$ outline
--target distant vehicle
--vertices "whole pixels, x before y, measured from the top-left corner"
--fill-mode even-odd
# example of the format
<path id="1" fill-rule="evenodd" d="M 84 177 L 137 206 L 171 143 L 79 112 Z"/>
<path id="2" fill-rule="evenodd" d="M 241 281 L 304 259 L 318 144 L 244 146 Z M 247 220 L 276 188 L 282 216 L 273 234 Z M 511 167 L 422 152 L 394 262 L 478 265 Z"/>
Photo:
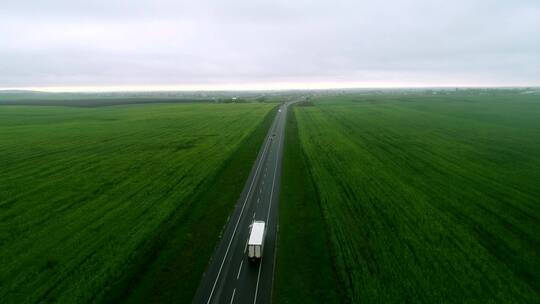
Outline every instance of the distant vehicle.
<path id="1" fill-rule="evenodd" d="M 254 221 L 249 228 L 251 228 L 250 235 L 248 242 L 248 258 L 252 261 L 258 260 L 262 258 L 264 241 L 266 232 L 265 221 Z"/>
<path id="2" fill-rule="evenodd" d="M 278 109 L 278 112 L 281 112 L 281 109 Z"/>

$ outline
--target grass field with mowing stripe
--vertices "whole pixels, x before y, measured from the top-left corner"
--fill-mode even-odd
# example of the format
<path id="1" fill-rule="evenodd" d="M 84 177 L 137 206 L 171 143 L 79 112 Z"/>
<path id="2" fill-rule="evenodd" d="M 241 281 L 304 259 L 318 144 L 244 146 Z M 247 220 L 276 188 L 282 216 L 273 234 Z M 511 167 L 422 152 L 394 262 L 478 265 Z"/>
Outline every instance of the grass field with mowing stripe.
<path id="1" fill-rule="evenodd" d="M 333 252 L 340 282 L 349 301 L 356 303 L 402 303 L 406 302 L 429 303 L 540 303 L 540 101 L 537 96 L 511 95 L 454 95 L 442 96 L 389 94 L 385 95 L 351 95 L 318 98 L 313 106 L 294 107 L 300 138 L 321 204 L 331 242 L 327 249 Z"/>
<path id="2" fill-rule="evenodd" d="M 112 290 L 107 302 L 114 303 L 191 303 L 193 297 L 220 238 L 220 234 L 240 195 L 261 146 L 275 116 L 276 108 L 274 108 L 251 134 L 245 138 L 231 156 L 223 162 L 218 172 L 210 179 L 199 186 L 199 190 L 187 202 L 191 207 L 183 213 L 179 212 L 165 223 L 157 236 L 151 239 L 150 254 L 146 253 L 142 256 L 145 260 L 138 262 L 133 270 L 121 284 Z"/>
<path id="3" fill-rule="evenodd" d="M 328 237 L 322 212 L 302 148 L 299 142 L 298 128 L 294 110 L 288 113 L 285 139 L 279 213 L 279 230 L 275 288 L 275 303 L 342 303 L 340 290 L 330 252 L 327 248 Z"/>
<path id="4" fill-rule="evenodd" d="M 220 172 L 233 154 L 261 124 L 274 105 L 270 104 L 192 104 L 170 105 L 157 104 L 91 108 L 2 106 L 0 111 L 0 298 L 2 303 L 27 303 L 44 302 L 81 303 L 101 300 L 138 260 L 138 254 L 166 221 L 173 219 L 194 209 L 212 212 L 213 201 L 203 200 L 200 207 L 192 198 Z M 223 226 L 227 213 L 219 217 L 210 217 L 216 221 L 224 221 L 213 226 Z M 186 221 L 182 229 L 189 232 L 190 221 Z M 259 147 L 254 147 L 253 160 Z M 196 280 L 201 274 L 193 273 Z"/>

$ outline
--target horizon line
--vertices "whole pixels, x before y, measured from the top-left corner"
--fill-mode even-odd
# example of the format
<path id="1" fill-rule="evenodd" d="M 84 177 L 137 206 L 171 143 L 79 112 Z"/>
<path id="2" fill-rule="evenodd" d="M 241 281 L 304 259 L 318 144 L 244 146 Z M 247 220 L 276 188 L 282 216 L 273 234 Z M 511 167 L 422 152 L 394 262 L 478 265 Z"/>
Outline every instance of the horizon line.
<path id="1" fill-rule="evenodd" d="M 222 91 L 290 91 L 313 90 L 340 90 L 363 89 L 419 89 L 442 88 L 517 88 L 540 87 L 540 84 L 476 84 L 450 83 L 430 84 L 420 83 L 414 84 L 392 83 L 344 83 L 258 83 L 236 84 L 220 84 L 166 85 L 100 85 L 34 86 L 26 86 L 0 87 L 0 91 L 28 91 L 58 93 L 95 92 L 100 92 L 104 93 L 111 92 L 165 92 Z"/>

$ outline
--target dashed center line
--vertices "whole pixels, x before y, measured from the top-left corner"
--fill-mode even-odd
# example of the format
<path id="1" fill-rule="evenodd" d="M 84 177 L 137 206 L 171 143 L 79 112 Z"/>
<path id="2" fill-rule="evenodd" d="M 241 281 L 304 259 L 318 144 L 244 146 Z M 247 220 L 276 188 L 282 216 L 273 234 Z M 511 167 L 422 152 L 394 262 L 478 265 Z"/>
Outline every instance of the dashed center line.
<path id="1" fill-rule="evenodd" d="M 233 303 L 235 295 L 236 287 L 233 291 L 232 296 L 230 302 L 231 303 Z"/>
<path id="2" fill-rule="evenodd" d="M 242 260 L 240 265 L 239 268 L 237 276 L 237 280 L 238 280 L 240 275 L 243 264 L 243 260 Z"/>

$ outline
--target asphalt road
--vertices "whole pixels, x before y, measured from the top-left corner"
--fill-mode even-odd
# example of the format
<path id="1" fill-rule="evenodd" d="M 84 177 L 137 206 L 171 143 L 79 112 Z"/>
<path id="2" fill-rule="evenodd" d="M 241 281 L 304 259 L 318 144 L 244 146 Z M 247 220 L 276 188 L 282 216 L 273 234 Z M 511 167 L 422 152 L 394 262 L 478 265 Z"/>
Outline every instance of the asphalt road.
<path id="1" fill-rule="evenodd" d="M 272 125 L 266 137 L 243 190 L 224 232 L 196 293 L 193 303 L 271 303 L 272 297 L 277 229 L 282 153 L 288 103 L 281 105 Z M 266 237 L 264 243 L 262 259 L 258 262 L 249 261 L 247 257 L 247 241 L 249 237 L 249 226 L 255 220 L 261 220 L 267 223 Z"/>

